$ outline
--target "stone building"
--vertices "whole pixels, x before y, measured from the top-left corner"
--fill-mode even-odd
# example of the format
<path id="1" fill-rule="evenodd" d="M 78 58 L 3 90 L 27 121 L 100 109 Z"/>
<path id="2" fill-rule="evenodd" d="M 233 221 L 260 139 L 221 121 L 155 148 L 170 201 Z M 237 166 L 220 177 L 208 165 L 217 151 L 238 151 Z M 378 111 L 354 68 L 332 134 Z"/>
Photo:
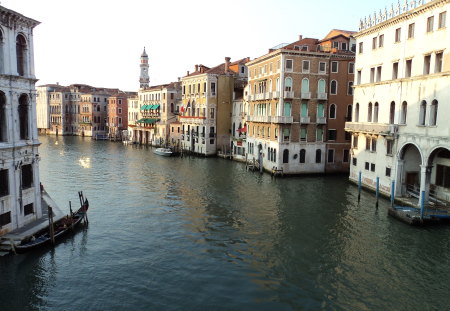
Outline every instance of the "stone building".
<path id="1" fill-rule="evenodd" d="M 239 83 L 235 84 L 238 79 L 246 79 L 246 73 L 245 64 L 249 59 L 245 58 L 235 62 L 230 62 L 230 58 L 226 57 L 225 62 L 212 68 L 207 67 L 203 65 L 195 65 L 195 71 L 182 78 L 182 104 L 180 111 L 179 119 L 181 123 L 182 132 L 181 149 L 207 156 L 216 154 L 217 152 L 226 153 L 230 153 L 231 120 L 233 97 L 236 85 L 242 88 Z"/>
<path id="2" fill-rule="evenodd" d="M 446 103 L 450 100 L 450 43 L 446 17 L 450 7 L 450 0 L 433 0 L 423 5 L 423 1 L 407 1 L 394 7 L 389 11 L 385 10 L 360 22 L 360 30 L 355 36 L 358 49 L 356 57 L 356 77 L 354 89 L 354 106 L 353 121 L 346 124 L 346 128 L 352 135 L 352 163 L 350 171 L 350 180 L 357 182 L 360 175 L 363 185 L 374 188 L 379 177 L 381 191 L 388 195 L 393 181 L 395 184 L 395 197 L 421 198 L 423 192 L 425 202 L 442 200 L 450 202 L 450 124 L 449 120 L 450 108 Z"/>
<path id="3" fill-rule="evenodd" d="M 107 112 L 107 124 L 106 122 L 108 136 L 113 139 L 123 139 L 123 131 L 128 131 L 128 94 L 124 92 L 119 92 L 112 95 L 108 99 Z"/>
<path id="4" fill-rule="evenodd" d="M 36 115 L 36 96 L 35 85 L 36 81 L 34 67 L 33 29 L 39 22 L 8 9 L 0 6 L 0 146 L 0 235 L 23 226 L 32 221 L 42 217 L 40 189 L 38 139 Z"/>
<path id="5" fill-rule="evenodd" d="M 247 138 L 247 161 L 257 161 L 266 170 L 281 170 L 286 174 L 346 172 L 349 166 L 350 137 L 344 131 L 345 121 L 352 109 L 352 87 L 354 72 L 354 40 L 350 31 L 333 30 L 322 40 L 301 37 L 291 44 L 282 44 L 269 50 L 270 52 L 247 63 L 249 74 L 249 91 L 247 97 L 249 107 L 246 126 Z"/>

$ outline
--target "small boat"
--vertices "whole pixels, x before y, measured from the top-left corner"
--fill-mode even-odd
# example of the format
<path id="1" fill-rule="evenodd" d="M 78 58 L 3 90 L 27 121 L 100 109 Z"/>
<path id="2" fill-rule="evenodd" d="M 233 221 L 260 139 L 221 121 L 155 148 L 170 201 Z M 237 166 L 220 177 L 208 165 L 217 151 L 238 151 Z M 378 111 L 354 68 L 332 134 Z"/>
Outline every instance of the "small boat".
<path id="1" fill-rule="evenodd" d="M 77 211 L 66 216 L 53 224 L 54 228 L 54 237 L 55 241 L 57 240 L 67 233 L 67 232 L 72 231 L 80 224 L 82 220 L 85 216 L 89 207 L 89 203 L 87 199 L 85 199 L 83 204 Z M 51 243 L 51 236 L 49 230 L 49 226 L 36 234 L 22 241 L 19 245 L 15 245 L 15 251 L 18 253 L 24 253 L 28 251 Z"/>
<path id="2" fill-rule="evenodd" d="M 169 148 L 156 148 L 153 152 L 158 155 L 169 157 L 173 154 L 172 150 Z"/>

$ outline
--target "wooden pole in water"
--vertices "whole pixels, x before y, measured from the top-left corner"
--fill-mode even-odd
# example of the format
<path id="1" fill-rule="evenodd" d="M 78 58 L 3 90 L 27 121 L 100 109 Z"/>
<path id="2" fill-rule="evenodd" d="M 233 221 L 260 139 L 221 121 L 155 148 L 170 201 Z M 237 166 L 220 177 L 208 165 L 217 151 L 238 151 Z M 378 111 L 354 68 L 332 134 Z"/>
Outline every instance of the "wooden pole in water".
<path id="1" fill-rule="evenodd" d="M 71 217 L 73 213 L 71 205 L 71 201 L 69 201 L 69 203 L 70 215 Z"/>
<path id="2" fill-rule="evenodd" d="M 392 181 L 391 188 L 391 207 L 395 206 L 394 205 L 394 195 L 395 185 L 395 181 Z"/>
<path id="3" fill-rule="evenodd" d="M 423 221 L 425 202 L 425 191 L 422 191 L 421 194 L 420 211 L 420 217 L 421 221 Z"/>
<path id="4" fill-rule="evenodd" d="M 51 240 L 51 241 L 54 246 L 55 242 L 54 234 L 53 219 L 53 214 L 52 207 L 50 206 L 48 206 L 48 210 L 49 226 L 49 233 Z"/>
<path id="5" fill-rule="evenodd" d="M 360 170 L 358 180 L 358 202 L 360 202 L 361 193 L 362 183 L 362 173 Z"/>
<path id="6" fill-rule="evenodd" d="M 376 177 L 376 208 L 378 208 L 379 202 L 379 177 Z"/>

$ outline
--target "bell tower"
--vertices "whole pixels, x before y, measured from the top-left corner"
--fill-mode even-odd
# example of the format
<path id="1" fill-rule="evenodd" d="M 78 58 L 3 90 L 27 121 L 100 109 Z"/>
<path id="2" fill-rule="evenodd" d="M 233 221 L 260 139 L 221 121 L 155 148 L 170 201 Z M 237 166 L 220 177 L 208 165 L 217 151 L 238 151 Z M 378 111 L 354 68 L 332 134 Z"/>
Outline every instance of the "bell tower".
<path id="1" fill-rule="evenodd" d="M 140 78 L 139 80 L 140 84 L 140 88 L 144 88 L 149 87 L 150 78 L 149 77 L 149 71 L 148 73 L 149 67 L 148 60 L 148 56 L 144 47 L 143 53 L 142 54 L 140 58 Z"/>

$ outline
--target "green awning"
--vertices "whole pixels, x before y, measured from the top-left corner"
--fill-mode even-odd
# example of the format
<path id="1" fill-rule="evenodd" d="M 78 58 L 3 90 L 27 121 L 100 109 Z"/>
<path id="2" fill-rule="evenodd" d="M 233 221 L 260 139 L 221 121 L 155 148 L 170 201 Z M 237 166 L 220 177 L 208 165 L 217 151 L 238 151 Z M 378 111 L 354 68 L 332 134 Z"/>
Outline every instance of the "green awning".
<path id="1" fill-rule="evenodd" d="M 161 106 L 158 104 L 156 105 L 152 105 L 152 108 L 149 109 L 155 110 L 153 109 L 157 109 Z"/>
<path id="2" fill-rule="evenodd" d="M 145 118 L 141 119 L 135 122 L 138 123 L 149 124 L 153 124 L 159 121 L 159 119 L 152 119 Z"/>
<path id="3" fill-rule="evenodd" d="M 146 110 L 147 105 L 143 105 L 140 109 L 141 110 Z"/>

